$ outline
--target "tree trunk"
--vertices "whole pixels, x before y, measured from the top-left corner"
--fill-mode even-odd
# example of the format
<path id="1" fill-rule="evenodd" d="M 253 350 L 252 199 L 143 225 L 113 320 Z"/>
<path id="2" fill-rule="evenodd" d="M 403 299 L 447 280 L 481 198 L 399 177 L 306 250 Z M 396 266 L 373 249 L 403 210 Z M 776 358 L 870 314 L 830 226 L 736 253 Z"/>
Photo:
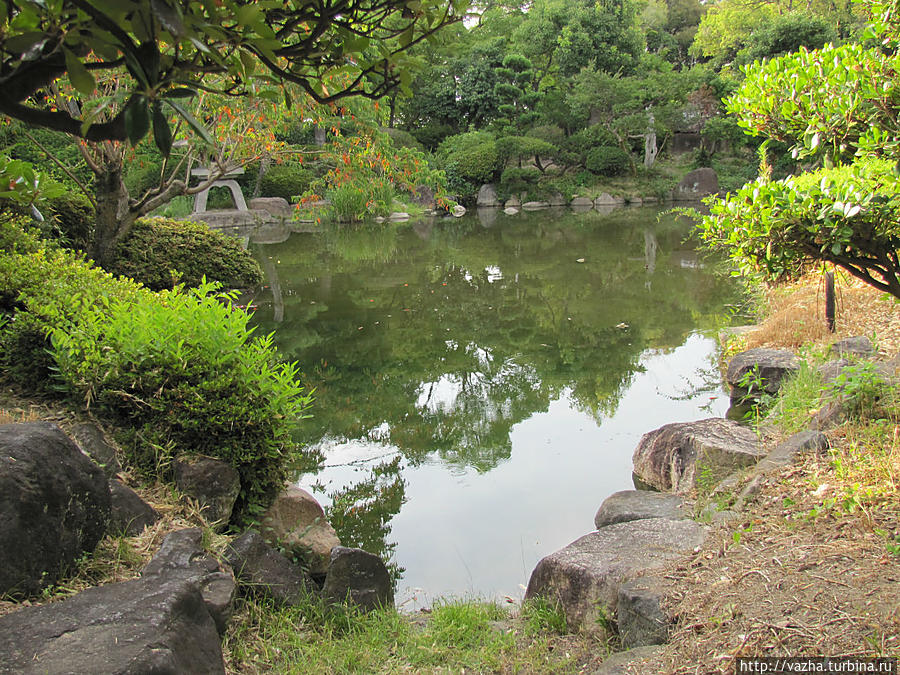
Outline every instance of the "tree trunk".
<path id="1" fill-rule="evenodd" d="M 657 136 L 655 130 L 648 130 L 644 137 L 644 162 L 643 162 L 645 169 L 650 169 L 654 164 L 659 151 L 657 144 Z"/>
<path id="2" fill-rule="evenodd" d="M 129 233 L 137 217 L 129 208 L 129 195 L 122 178 L 122 165 L 117 163 L 103 166 L 103 171 L 97 174 L 95 185 L 96 209 L 94 235 L 93 243 L 89 255 L 101 268 L 113 261 L 117 244 Z"/>

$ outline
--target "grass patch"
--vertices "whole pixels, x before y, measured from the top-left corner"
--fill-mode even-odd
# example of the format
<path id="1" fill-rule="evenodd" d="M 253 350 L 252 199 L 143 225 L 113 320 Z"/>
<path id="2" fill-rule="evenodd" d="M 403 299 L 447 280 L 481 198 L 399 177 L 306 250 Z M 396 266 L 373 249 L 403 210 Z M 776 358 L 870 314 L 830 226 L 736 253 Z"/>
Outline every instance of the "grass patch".
<path id="1" fill-rule="evenodd" d="M 245 600 L 225 640 L 228 672 L 243 673 L 432 673 L 468 672 L 553 673 L 578 672 L 582 666 L 607 650 L 589 637 L 553 636 L 551 626 L 561 628 L 558 610 L 533 604 L 526 605 L 521 617 L 514 617 L 504 608 L 494 603 L 456 600 L 437 604 L 431 613 L 409 616 L 387 609 L 364 615 L 344 611 L 333 612 L 314 599 L 304 607 L 278 608 L 263 600 Z"/>

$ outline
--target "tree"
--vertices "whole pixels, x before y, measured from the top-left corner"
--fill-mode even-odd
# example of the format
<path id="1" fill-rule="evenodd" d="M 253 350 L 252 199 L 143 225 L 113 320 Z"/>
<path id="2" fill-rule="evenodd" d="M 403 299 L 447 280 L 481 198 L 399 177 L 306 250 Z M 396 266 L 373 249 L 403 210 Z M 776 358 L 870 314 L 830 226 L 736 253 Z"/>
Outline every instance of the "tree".
<path id="1" fill-rule="evenodd" d="M 378 98 L 396 86 L 410 81 L 406 51 L 447 24 L 461 20 L 466 0 L 325 0 L 321 2 L 260 0 L 246 3 L 112 0 L 60 0 L 56 2 L 13 0 L 0 4 L 0 85 L 4 91 L 0 112 L 13 118 L 94 141 L 112 140 L 136 142 L 149 131 L 151 116 L 157 125 L 165 119 L 160 102 L 189 121 L 177 99 L 211 88 L 207 76 L 218 75 L 217 91 L 238 96 L 252 92 L 259 77 L 271 83 L 293 83 L 312 99 L 323 104 L 354 95 Z M 98 122 L 105 101 L 85 106 L 94 97 L 97 75 L 128 71 L 131 83 L 114 94 L 123 103 L 116 114 Z M 47 96 L 66 74 L 82 99 L 64 108 L 55 108 Z"/>
<path id="2" fill-rule="evenodd" d="M 758 179 L 723 199 L 710 202 L 710 215 L 701 221 L 702 236 L 712 246 L 725 249 L 744 271 L 757 271 L 771 277 L 793 274 L 804 262 L 823 261 L 835 264 L 874 287 L 900 298 L 900 184 L 896 162 L 900 157 L 900 106 L 894 94 L 900 81 L 900 16 L 895 3 L 879 0 L 870 3 L 873 15 L 866 34 L 878 47 L 848 45 L 798 52 L 747 68 L 745 81 L 726 105 L 750 134 L 769 137 L 789 144 L 795 158 L 812 164 L 812 170 L 774 182 L 765 167 Z"/>

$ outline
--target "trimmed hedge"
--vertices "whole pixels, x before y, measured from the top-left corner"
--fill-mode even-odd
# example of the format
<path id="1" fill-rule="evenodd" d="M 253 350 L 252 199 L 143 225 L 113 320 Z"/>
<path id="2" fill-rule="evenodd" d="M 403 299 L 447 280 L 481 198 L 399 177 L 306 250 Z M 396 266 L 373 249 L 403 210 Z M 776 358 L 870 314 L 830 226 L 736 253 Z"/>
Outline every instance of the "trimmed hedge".
<path id="1" fill-rule="evenodd" d="M 178 283 L 190 287 L 199 286 L 203 279 L 219 282 L 226 288 L 247 288 L 258 284 L 263 278 L 258 264 L 249 252 L 243 249 L 237 239 L 211 229 L 203 223 L 156 218 L 138 220 L 127 237 L 117 247 L 114 261 L 107 271 L 139 281 L 153 290 L 170 289 Z"/>

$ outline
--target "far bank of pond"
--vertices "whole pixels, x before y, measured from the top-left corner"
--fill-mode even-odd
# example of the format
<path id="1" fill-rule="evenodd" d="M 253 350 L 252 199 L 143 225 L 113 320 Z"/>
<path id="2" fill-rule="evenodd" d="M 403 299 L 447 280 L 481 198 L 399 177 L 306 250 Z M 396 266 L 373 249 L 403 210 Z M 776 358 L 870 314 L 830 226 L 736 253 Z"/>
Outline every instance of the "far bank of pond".
<path id="1" fill-rule="evenodd" d="M 431 219 L 400 225 L 329 228 L 314 234 L 294 234 L 281 244 L 250 244 L 266 271 L 268 288 L 257 298 L 259 330 L 272 331 L 285 356 L 301 363 L 307 385 L 316 389 L 316 402 L 301 439 L 324 455 L 323 470 L 297 478 L 331 508 L 330 517 L 345 543 L 388 555 L 403 572 L 398 585 L 398 603 L 411 610 L 444 595 L 519 598 L 536 561 L 591 529 L 594 511 L 609 493 L 631 487 L 631 454 L 641 434 L 669 422 L 724 415 L 729 400 L 720 387 L 712 332 L 740 302 L 738 288 L 692 248 L 689 223 L 649 208 L 627 208 L 607 214 L 550 210 L 493 218 Z"/>

